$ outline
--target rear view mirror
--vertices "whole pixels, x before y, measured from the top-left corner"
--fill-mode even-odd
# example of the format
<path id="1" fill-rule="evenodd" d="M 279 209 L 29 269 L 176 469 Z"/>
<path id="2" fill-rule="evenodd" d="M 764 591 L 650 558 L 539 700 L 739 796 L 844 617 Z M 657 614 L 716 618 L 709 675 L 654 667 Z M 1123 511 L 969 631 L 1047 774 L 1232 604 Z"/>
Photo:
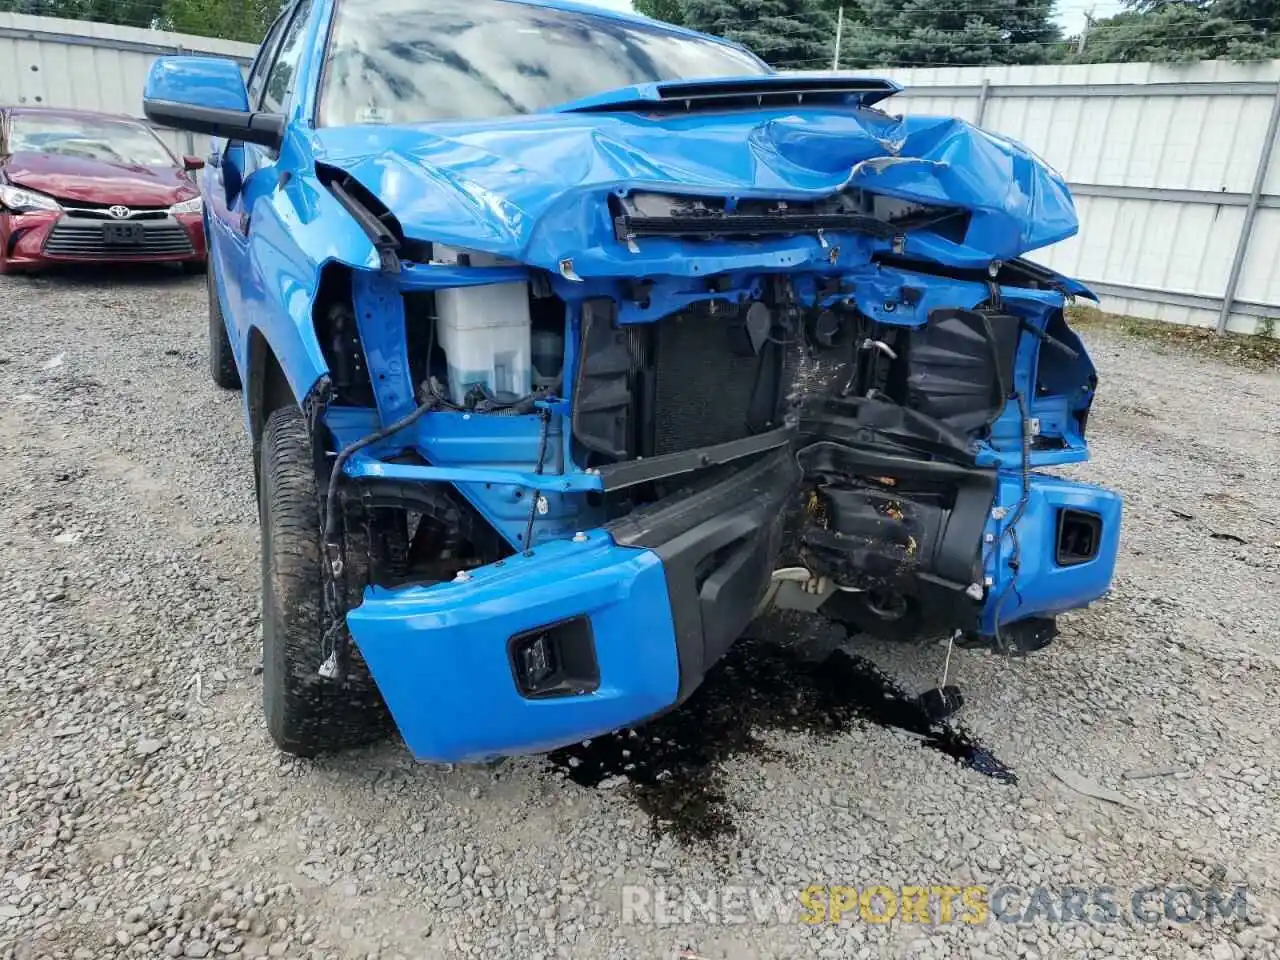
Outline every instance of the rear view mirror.
<path id="1" fill-rule="evenodd" d="M 202 56 L 161 56 L 153 63 L 145 83 L 143 109 L 147 119 L 157 125 L 262 145 L 277 150 L 283 137 L 284 119 L 282 115 L 251 112 L 240 66 L 235 61 L 225 58 Z"/>
<path id="2" fill-rule="evenodd" d="M 205 161 L 201 158 L 193 156 L 183 156 L 183 168 L 188 171 L 194 171 L 202 169 L 205 165 Z"/>

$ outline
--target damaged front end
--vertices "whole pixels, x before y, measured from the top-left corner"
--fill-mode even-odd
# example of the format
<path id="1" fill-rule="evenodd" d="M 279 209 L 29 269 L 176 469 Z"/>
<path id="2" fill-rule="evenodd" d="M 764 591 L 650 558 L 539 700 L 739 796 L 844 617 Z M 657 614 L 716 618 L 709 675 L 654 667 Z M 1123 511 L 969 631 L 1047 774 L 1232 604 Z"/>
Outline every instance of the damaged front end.
<path id="1" fill-rule="evenodd" d="M 338 452 L 339 510 L 366 518 L 397 510 L 411 518 L 399 551 L 368 526 L 377 557 L 345 621 L 410 747 L 422 758 L 453 760 L 544 750 L 630 724 L 680 703 L 758 614 L 774 605 L 811 610 L 873 635 L 902 640 L 958 635 L 963 642 L 1023 653 L 1051 640 L 1056 614 L 1088 604 L 1109 588 L 1118 544 L 1121 502 L 1114 493 L 1044 472 L 1088 457 L 1085 431 L 1097 375 L 1063 308 L 1083 287 L 1020 258 L 1021 253 L 1075 232 L 1074 215 L 1062 181 L 1026 152 L 959 123 L 900 120 L 833 100 L 774 78 L 689 92 L 673 84 L 642 97 L 655 131 L 608 113 L 640 109 L 622 93 L 482 134 L 468 128 L 403 136 L 413 149 L 376 149 L 321 131 L 320 180 L 366 228 L 380 266 L 350 271 L 351 306 L 321 332 L 336 393 L 317 415 Z M 331 570 L 349 570 L 351 543 L 336 536 L 346 520 L 331 522 Z M 736 96 L 759 105 L 690 122 L 700 96 L 722 112 Z M 711 131 L 727 158 L 693 153 Z M 413 185 L 449 181 L 448 195 L 415 194 Z M 568 169 L 529 169 L 534 154 Z M 687 103 L 678 120 L 665 119 L 672 100 Z M 696 176 L 675 161 L 700 156 Z"/>
<path id="2" fill-rule="evenodd" d="M 1062 318 L 1062 296 L 1045 273 L 1022 263 L 998 266 L 993 277 L 947 277 L 921 272 L 925 265 L 874 263 L 839 277 L 770 276 L 763 284 L 685 307 L 649 324 L 620 325 L 614 301 L 586 302 L 573 404 L 573 441 L 617 498 L 610 528 L 617 542 L 660 548 L 664 534 L 650 518 L 674 511 L 687 518 L 701 488 L 727 491 L 716 507 L 761 508 L 748 533 L 726 543 L 709 537 L 694 562 L 708 579 L 736 558 L 758 576 L 771 566 L 783 572 L 766 595 L 771 602 L 815 611 L 890 640 L 928 639 L 960 631 L 964 642 L 1016 651 L 1042 646 L 1052 634 L 1052 616 L 1095 599 L 1109 584 L 1119 523 L 1119 499 L 1111 493 L 1042 474 L 1040 468 L 1085 459 L 1084 429 L 1096 379 L 1083 347 Z M 745 627 L 749 613 L 738 595 L 726 609 L 714 584 L 700 589 L 689 620 L 718 628 L 698 662 L 713 662 Z M 967 304 L 921 310 L 928 289 L 930 299 Z M 736 478 L 738 493 L 728 495 L 728 477 Z"/>

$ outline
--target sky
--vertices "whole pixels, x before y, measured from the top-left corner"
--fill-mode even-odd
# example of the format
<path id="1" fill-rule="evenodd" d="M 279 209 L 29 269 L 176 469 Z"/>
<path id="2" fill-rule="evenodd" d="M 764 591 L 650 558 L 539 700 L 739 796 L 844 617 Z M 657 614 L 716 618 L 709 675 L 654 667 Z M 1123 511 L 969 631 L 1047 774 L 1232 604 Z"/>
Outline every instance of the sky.
<path id="1" fill-rule="evenodd" d="M 1118 14 L 1123 9 L 1122 4 L 1116 0 L 1100 0 L 1096 2 L 1089 0 L 1058 0 L 1055 19 L 1060 23 L 1066 36 L 1078 35 L 1085 24 L 1085 14 L 1091 11 L 1095 19 L 1100 19 Z"/>
<path id="2" fill-rule="evenodd" d="M 1122 9 L 1120 0 L 1058 0 L 1056 18 L 1067 36 L 1077 35 L 1084 26 L 1086 13 L 1092 9 L 1095 18 L 1101 18 L 1113 15 Z M 611 9 L 629 12 L 632 8 L 631 0 L 585 0 L 585 2 Z"/>

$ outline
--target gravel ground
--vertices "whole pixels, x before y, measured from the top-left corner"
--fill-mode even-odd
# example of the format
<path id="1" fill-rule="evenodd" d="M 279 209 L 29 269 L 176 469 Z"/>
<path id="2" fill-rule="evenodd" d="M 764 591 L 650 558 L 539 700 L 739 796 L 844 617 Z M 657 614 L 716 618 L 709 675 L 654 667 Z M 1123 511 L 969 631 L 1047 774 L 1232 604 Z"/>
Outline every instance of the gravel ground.
<path id="1" fill-rule="evenodd" d="M 1091 428 L 1095 461 L 1075 473 L 1116 487 L 1127 496 L 1123 555 L 1112 595 L 1064 621 L 1060 642 L 1025 661 L 958 652 L 951 666 L 969 701 L 959 722 L 1018 777 L 1013 784 L 953 761 L 960 738 L 929 741 L 875 721 L 875 694 L 850 692 L 842 707 L 826 673 L 796 664 L 797 707 L 777 692 L 789 680 L 770 669 L 746 669 L 710 688 L 722 708 L 678 713 L 662 731 L 683 730 L 709 768 L 665 787 L 612 776 L 592 790 L 573 779 L 599 758 L 524 759 L 459 770 L 417 765 L 393 742 L 323 762 L 293 762 L 272 749 L 259 714 L 258 526 L 238 397 L 214 389 L 206 375 L 204 280 L 159 273 L 0 279 L 0 862 L 0 957 L 672 957 L 683 947 L 700 957 L 1276 957 L 1280 916 L 1280 648 L 1280 374 L 1250 372 L 1091 329 L 1087 336 L 1103 379 Z M 797 923 L 798 891 L 809 885 L 970 885 L 1114 887 L 1122 910 L 1117 923 L 944 923 Z M 789 916 L 686 918 L 678 910 L 623 920 L 623 885 L 712 896 L 731 887 L 783 894 Z M 1143 885 L 1247 886 L 1248 917 L 1187 922 L 1131 920 L 1128 892 Z M 941 671 L 942 651 L 856 647 L 909 690 L 923 689 Z M 755 724 L 751 739 L 725 716 Z"/>

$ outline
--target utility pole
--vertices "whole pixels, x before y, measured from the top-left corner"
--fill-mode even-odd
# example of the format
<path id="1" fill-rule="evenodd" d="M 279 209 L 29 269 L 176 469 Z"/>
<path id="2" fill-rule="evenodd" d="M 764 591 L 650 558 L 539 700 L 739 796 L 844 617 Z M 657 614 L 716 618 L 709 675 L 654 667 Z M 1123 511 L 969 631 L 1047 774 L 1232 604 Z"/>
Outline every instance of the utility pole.
<path id="1" fill-rule="evenodd" d="M 843 19 L 843 4 L 838 9 L 838 15 L 836 29 L 832 70 L 835 71 L 839 69 L 840 53 L 842 35 Z"/>
<path id="2" fill-rule="evenodd" d="M 1084 52 L 1087 37 L 1094 22 L 1094 13 L 1095 7 L 1091 6 L 1088 11 L 1084 14 L 1085 24 L 1078 39 L 1076 51 L 1078 55 Z"/>

